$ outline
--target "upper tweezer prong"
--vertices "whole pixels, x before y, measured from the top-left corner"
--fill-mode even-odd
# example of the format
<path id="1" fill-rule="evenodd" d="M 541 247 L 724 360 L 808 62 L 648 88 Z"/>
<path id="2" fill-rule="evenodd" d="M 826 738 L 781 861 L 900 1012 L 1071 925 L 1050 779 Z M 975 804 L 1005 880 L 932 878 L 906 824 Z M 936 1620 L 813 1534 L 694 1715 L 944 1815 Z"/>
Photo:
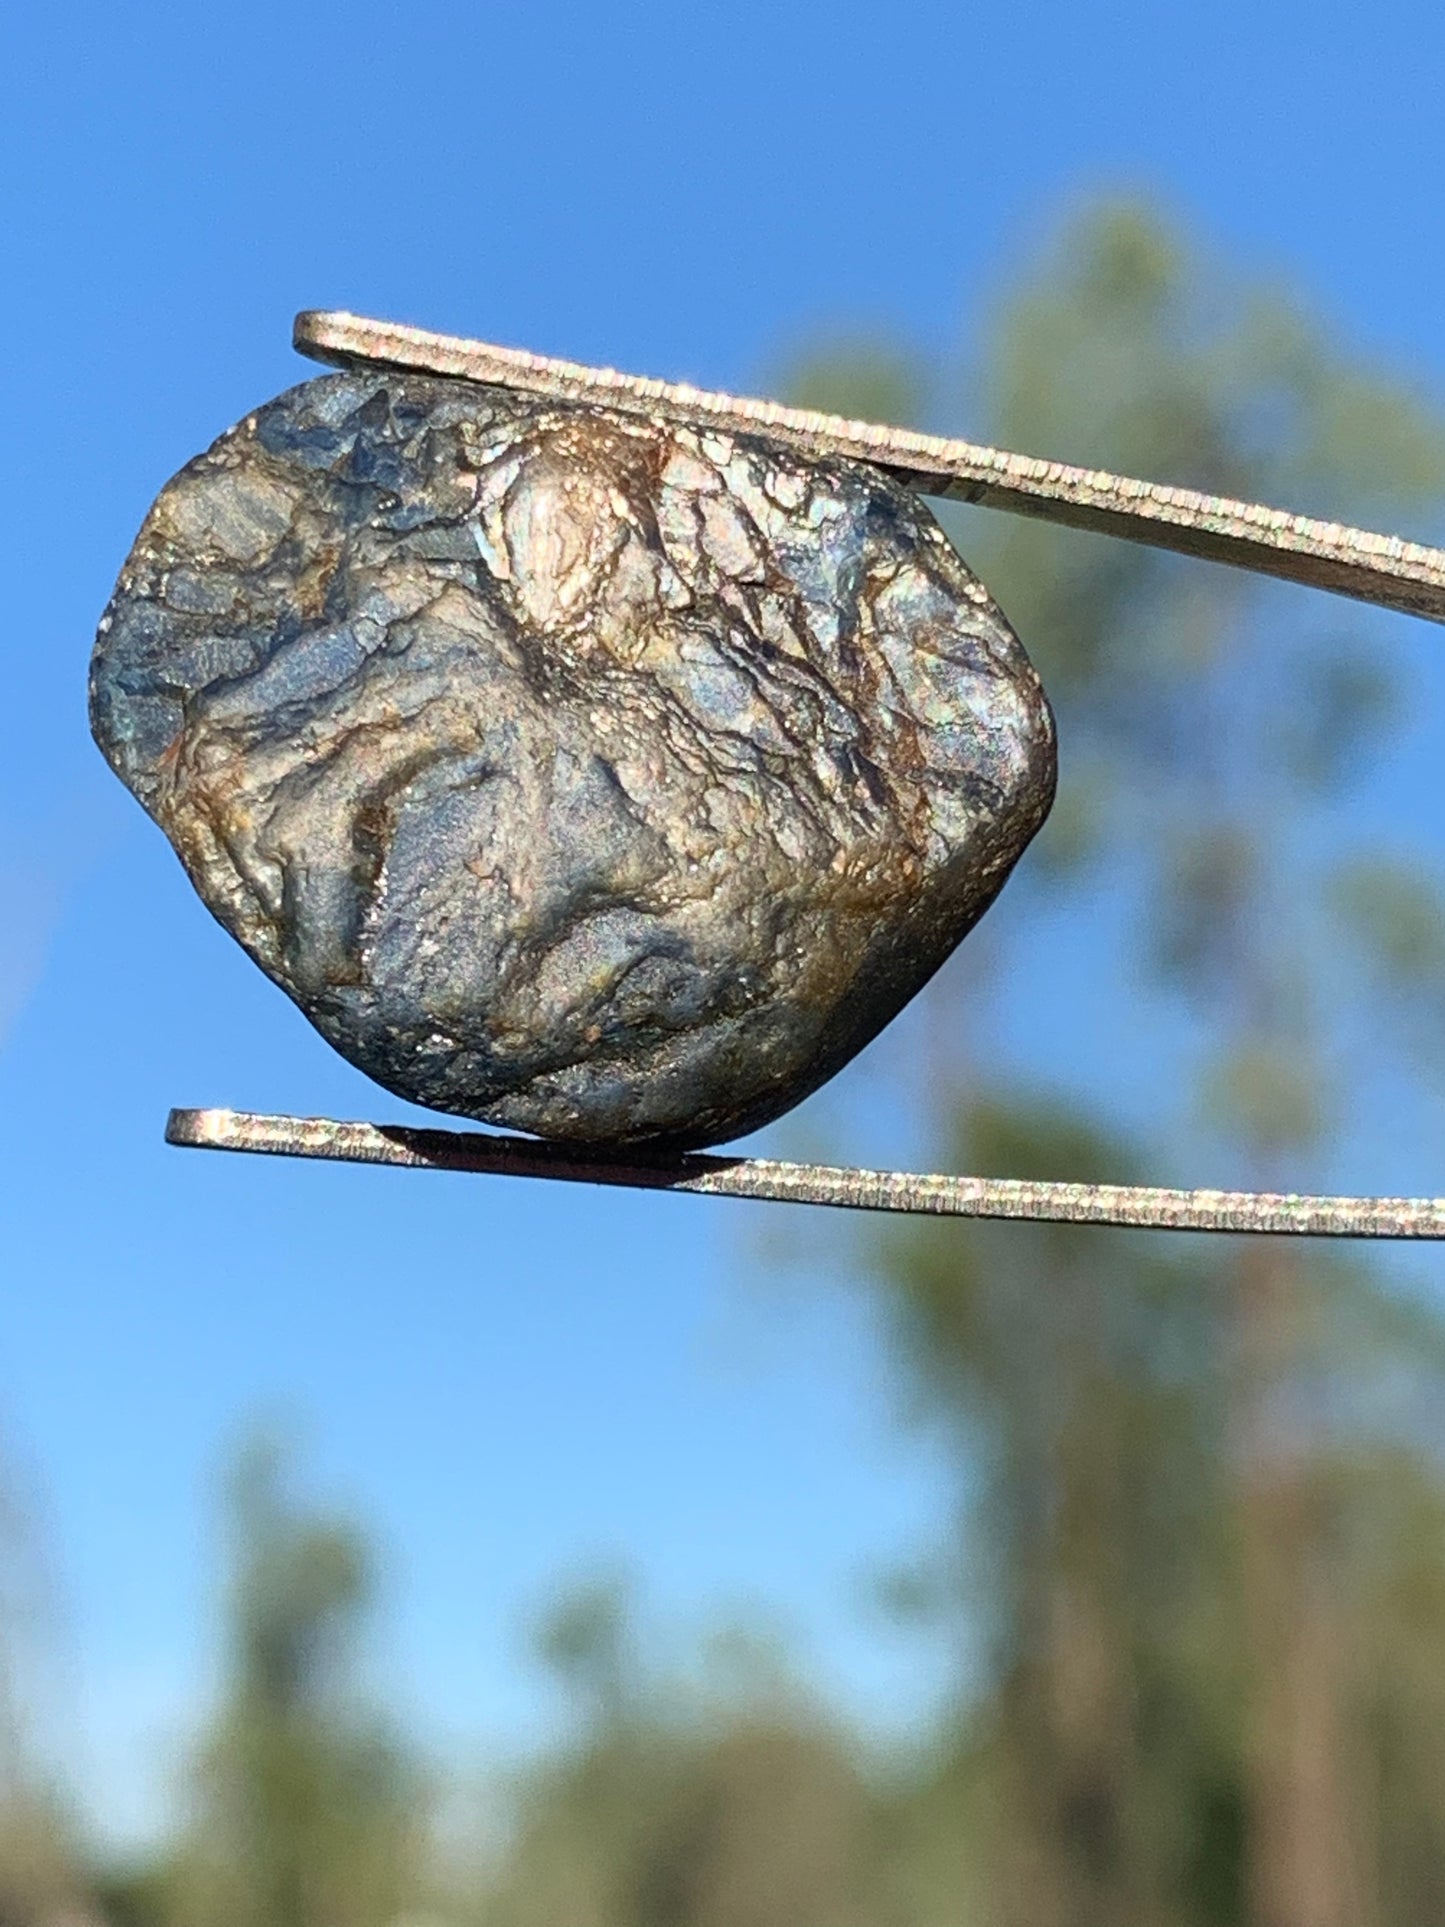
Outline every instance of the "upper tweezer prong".
<path id="1" fill-rule="evenodd" d="M 899 477 L 922 492 L 991 506 L 1268 574 L 1445 623 L 1445 550 L 1270 508 L 997 450 L 961 440 L 932 436 L 626 374 L 341 312 L 306 311 L 296 317 L 293 342 L 304 355 L 341 366 L 382 367 L 460 378 L 562 401 L 582 401 L 699 427 L 763 437 L 811 456 L 864 460 Z"/>

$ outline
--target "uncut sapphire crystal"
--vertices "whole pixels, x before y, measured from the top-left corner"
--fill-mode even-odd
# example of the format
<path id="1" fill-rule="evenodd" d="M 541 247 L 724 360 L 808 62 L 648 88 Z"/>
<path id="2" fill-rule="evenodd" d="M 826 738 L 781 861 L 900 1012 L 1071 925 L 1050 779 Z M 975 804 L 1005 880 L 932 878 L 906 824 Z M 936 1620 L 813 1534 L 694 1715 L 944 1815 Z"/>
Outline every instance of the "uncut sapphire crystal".
<path id="1" fill-rule="evenodd" d="M 249 416 L 167 485 L 145 521 L 99 629 L 90 679 L 93 731 L 108 760 L 167 834 L 208 907 L 340 1052 L 396 1094 L 436 1108 L 578 1143 L 706 1145 L 771 1120 L 836 1072 L 923 985 L 990 903 L 1049 808 L 1056 774 L 1052 719 L 1037 677 L 1001 613 L 910 490 L 861 464 L 791 454 L 768 442 L 435 378 L 370 372 L 308 381 Z"/>

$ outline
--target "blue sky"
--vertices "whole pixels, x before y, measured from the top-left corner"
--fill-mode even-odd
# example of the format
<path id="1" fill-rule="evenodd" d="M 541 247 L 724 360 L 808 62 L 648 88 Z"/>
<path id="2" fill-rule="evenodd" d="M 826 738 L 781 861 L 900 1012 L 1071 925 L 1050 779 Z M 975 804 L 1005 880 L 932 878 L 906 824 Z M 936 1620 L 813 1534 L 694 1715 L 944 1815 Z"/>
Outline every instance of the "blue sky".
<path id="1" fill-rule="evenodd" d="M 748 1207 L 202 1157 L 165 1150 L 160 1127 L 173 1102 L 394 1117 L 398 1107 L 339 1061 L 206 917 L 161 839 L 105 771 L 86 734 L 83 677 L 94 626 L 135 529 L 161 482 L 245 410 L 311 371 L 288 348 L 296 308 L 334 305 L 705 384 L 750 390 L 815 328 L 892 328 L 938 354 L 960 351 L 985 302 L 1074 194 L 1103 186 L 1148 188 L 1229 258 L 1294 281 L 1341 335 L 1445 394 L 1445 254 L 1439 219 L 1445 17 L 1425 4 L 1071 4 L 832 6 L 750 0 L 719 6 L 254 4 L 218 8 L 50 3 L 11 9 L 0 42 L 0 162 L 6 297 L 0 307 L 6 620 L 0 750 L 0 1431 L 55 1570 L 62 1707 L 84 1803 L 114 1838 L 142 1838 L 161 1812 L 169 1751 L 205 1695 L 214 1471 L 227 1439 L 258 1410 L 298 1414 L 314 1482 L 373 1521 L 389 1556 L 388 1677 L 427 1735 L 456 1756 L 527 1743 L 551 1715 L 519 1660 L 518 1627 L 555 1576 L 618 1550 L 635 1560 L 661 1613 L 699 1621 L 725 1602 L 756 1600 L 814 1649 L 819 1675 L 880 1721 L 926 1696 L 927 1658 L 881 1633 L 859 1605 L 867 1573 L 923 1539 L 943 1493 L 925 1448 L 895 1435 L 890 1392 L 857 1301 L 760 1281 Z M 1384 791 L 1400 814 L 1437 819 L 1438 728 Z"/>

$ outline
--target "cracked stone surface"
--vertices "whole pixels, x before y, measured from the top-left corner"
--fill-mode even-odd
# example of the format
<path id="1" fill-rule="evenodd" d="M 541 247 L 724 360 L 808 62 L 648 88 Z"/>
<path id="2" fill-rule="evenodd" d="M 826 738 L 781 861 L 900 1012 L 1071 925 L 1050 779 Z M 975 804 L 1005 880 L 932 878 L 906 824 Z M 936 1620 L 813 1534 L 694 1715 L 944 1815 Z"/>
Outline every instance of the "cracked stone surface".
<path id="1" fill-rule="evenodd" d="M 105 755 L 170 839 L 207 906 L 340 1051 L 393 1092 L 432 1107 L 556 1138 L 601 1144 L 719 1142 L 774 1118 L 833 1074 L 919 990 L 990 903 L 1050 806 L 1056 773 L 1052 719 L 1037 678 L 1001 613 L 912 492 L 865 466 L 789 455 L 770 445 L 446 380 L 371 372 L 314 379 L 253 413 L 169 483 L 146 518 L 101 625 L 91 670 L 92 725 Z"/>

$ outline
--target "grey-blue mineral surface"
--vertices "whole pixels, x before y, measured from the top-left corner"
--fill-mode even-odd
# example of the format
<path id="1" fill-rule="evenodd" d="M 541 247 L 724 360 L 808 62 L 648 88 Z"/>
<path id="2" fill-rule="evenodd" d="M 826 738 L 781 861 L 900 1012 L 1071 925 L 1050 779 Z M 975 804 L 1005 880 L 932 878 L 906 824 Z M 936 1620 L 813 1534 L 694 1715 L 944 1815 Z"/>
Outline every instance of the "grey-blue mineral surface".
<path id="1" fill-rule="evenodd" d="M 340 1052 L 396 1094 L 439 1109 L 579 1143 L 698 1145 L 728 1139 L 776 1117 L 840 1069 L 930 977 L 993 899 L 1050 806 L 1056 773 L 1052 718 L 1038 679 L 1003 616 L 912 491 L 862 464 L 810 458 L 762 441 L 441 379 L 369 371 L 310 380 L 248 416 L 166 486 L 145 521 L 100 626 L 90 680 L 93 729 L 104 754 L 170 839 L 210 909 Z"/>

